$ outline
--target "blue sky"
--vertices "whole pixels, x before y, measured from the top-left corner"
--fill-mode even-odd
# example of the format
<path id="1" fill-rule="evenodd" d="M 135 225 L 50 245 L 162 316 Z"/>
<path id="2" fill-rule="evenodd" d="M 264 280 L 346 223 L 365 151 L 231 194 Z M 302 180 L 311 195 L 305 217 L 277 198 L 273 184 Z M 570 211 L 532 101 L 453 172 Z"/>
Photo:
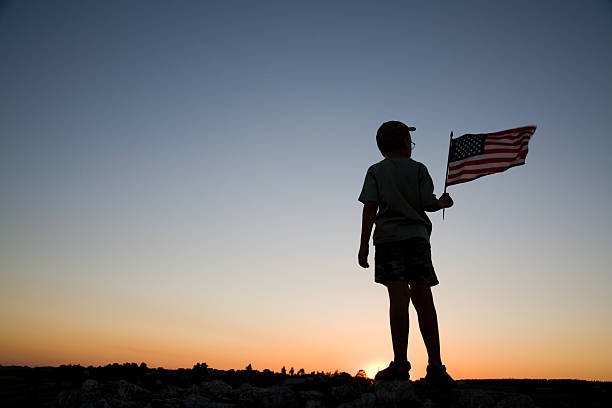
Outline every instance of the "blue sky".
<path id="1" fill-rule="evenodd" d="M 236 367 L 256 358 L 275 369 L 284 364 L 352 370 L 390 358 L 384 287 L 374 284 L 371 270 L 360 270 L 356 264 L 361 208 L 357 200 L 367 166 L 381 159 L 373 137 L 383 121 L 400 120 L 416 127 L 414 159 L 427 164 L 439 194 L 442 190 L 449 134 L 490 132 L 526 125 L 537 125 L 525 166 L 449 188 L 456 204 L 445 216 L 433 214 L 433 257 L 441 283 L 435 292 L 444 344 L 496 345 L 499 332 L 525 349 L 524 362 L 555 341 L 559 352 L 550 354 L 546 371 L 532 375 L 612 379 L 612 355 L 598 346 L 610 341 L 611 193 L 609 186 L 612 116 L 612 7 L 609 1 L 563 2 L 553 1 L 375 2 L 131 2 L 4 2 L 0 10 L 0 187 L 0 270 L 3 326 L 13 334 L 0 363 L 53 363 L 36 340 L 23 350 L 17 345 L 39 322 L 48 322 L 48 335 L 63 339 L 54 318 L 78 333 L 94 333 L 86 322 L 94 320 L 146 332 L 144 315 L 189 316 L 181 326 L 185 339 L 202 336 L 210 365 Z M 322 340 L 319 348 L 302 357 L 278 344 L 276 358 L 257 351 L 281 331 L 290 332 L 285 342 L 297 344 L 316 330 Z M 144 349 L 136 336 L 128 354 L 114 354 L 111 342 L 99 345 L 112 358 L 154 359 L 165 346 L 158 344 L 156 354 Z M 560 365 L 566 353 L 579 348 L 601 350 L 586 369 Z M 476 365 L 465 376 L 508 376 L 522 373 L 519 366 L 491 373 Z M 371 338 L 363 350 L 337 348 L 365 330 Z M 167 354 L 158 364 L 189 365 L 189 357 Z M 235 353 L 222 359 L 215 346 L 234 342 Z M 448 359 L 460 366 L 459 351 L 448 347 Z M 124 329 L 107 329 L 98 338 L 112 338 Z M 410 342 L 420 344 L 415 326 Z M 74 360 L 88 362 L 85 351 Z M 152 319 L 149 330 L 163 324 Z"/>

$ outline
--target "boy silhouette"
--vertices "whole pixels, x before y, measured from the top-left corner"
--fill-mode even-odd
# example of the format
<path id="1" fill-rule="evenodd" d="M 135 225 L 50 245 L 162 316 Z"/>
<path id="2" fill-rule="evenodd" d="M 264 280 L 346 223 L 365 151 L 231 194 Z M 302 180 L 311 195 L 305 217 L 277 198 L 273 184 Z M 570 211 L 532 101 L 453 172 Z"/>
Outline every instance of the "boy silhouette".
<path id="1" fill-rule="evenodd" d="M 368 268 L 369 241 L 373 225 L 376 224 L 373 239 L 375 250 L 375 281 L 387 287 L 390 305 L 389 313 L 394 359 L 387 368 L 378 372 L 375 380 L 409 380 L 410 363 L 407 358 L 409 323 L 408 307 L 411 297 L 417 313 L 419 326 L 428 354 L 428 366 L 425 381 L 432 385 L 448 387 L 453 386 L 454 382 L 441 361 L 437 316 L 430 287 L 439 283 L 431 261 L 430 237 L 432 225 L 426 213 L 453 206 L 452 198 L 446 192 L 438 199 L 434 194 L 433 182 L 425 165 L 412 159 L 411 154 L 414 147 L 410 132 L 417 130 L 398 121 L 382 123 L 375 138 L 379 149 L 385 159 L 369 167 L 359 199 L 363 204 L 361 242 L 357 262 L 364 268 Z"/>

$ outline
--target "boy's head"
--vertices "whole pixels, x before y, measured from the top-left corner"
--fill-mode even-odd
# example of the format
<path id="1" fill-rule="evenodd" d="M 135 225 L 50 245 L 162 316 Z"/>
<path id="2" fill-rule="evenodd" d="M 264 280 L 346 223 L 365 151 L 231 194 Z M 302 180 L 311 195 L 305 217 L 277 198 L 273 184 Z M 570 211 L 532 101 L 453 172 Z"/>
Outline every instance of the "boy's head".
<path id="1" fill-rule="evenodd" d="M 416 127 L 409 127 L 403 123 L 398 121 L 389 121 L 382 124 L 377 131 L 376 139 L 378 147 L 382 154 L 386 156 L 390 153 L 407 151 L 411 145 L 411 138 L 410 131 L 415 131 Z"/>

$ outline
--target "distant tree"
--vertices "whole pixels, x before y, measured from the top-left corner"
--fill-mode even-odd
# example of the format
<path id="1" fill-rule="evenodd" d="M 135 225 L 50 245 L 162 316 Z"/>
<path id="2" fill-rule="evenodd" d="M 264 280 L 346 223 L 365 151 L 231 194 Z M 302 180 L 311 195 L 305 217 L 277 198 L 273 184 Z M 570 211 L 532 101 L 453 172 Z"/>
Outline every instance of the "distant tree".
<path id="1" fill-rule="evenodd" d="M 250 371 L 248 372 L 252 371 L 252 365 L 249 363 L 246 367 L 246 371 Z"/>
<path id="2" fill-rule="evenodd" d="M 286 375 L 287 374 L 285 366 L 284 365 L 281 369 L 281 373 L 282 375 Z"/>
<path id="3" fill-rule="evenodd" d="M 289 372 L 290 376 L 294 376 L 294 369 L 295 368 L 291 367 Z"/>
<path id="4" fill-rule="evenodd" d="M 207 362 L 201 363 L 198 362 L 197 364 L 193 366 L 193 369 L 200 369 L 204 370 L 208 368 Z"/>
<path id="5" fill-rule="evenodd" d="M 362 369 L 360 369 L 355 376 L 355 377 L 360 378 L 367 378 L 367 376 L 366 372 Z"/>
<path id="6" fill-rule="evenodd" d="M 298 371 L 297 375 L 300 376 L 301 376 L 305 375 L 305 371 L 304 368 L 302 368 Z"/>
<path id="7" fill-rule="evenodd" d="M 144 370 L 147 369 L 147 364 L 145 362 L 141 362 L 139 366 L 140 368 L 140 369 Z"/>

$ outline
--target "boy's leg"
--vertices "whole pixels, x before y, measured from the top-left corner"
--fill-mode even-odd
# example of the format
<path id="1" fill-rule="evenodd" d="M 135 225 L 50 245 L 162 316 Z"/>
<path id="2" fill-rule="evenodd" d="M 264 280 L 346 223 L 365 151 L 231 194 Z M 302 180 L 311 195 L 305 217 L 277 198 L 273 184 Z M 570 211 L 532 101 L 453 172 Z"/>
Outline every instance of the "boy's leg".
<path id="1" fill-rule="evenodd" d="M 431 289 L 428 285 L 424 285 L 412 284 L 410 290 L 413 303 L 417 312 L 420 331 L 424 341 L 428 354 L 429 364 L 438 366 L 442 364 L 440 354 L 439 332 L 438 328 L 437 315 L 433 300 Z"/>
<path id="2" fill-rule="evenodd" d="M 390 307 L 389 312 L 391 332 L 394 355 L 394 362 L 407 362 L 407 354 L 409 323 L 408 309 L 410 298 L 410 290 L 406 281 L 402 280 L 390 282 L 387 286 L 389 295 Z"/>

